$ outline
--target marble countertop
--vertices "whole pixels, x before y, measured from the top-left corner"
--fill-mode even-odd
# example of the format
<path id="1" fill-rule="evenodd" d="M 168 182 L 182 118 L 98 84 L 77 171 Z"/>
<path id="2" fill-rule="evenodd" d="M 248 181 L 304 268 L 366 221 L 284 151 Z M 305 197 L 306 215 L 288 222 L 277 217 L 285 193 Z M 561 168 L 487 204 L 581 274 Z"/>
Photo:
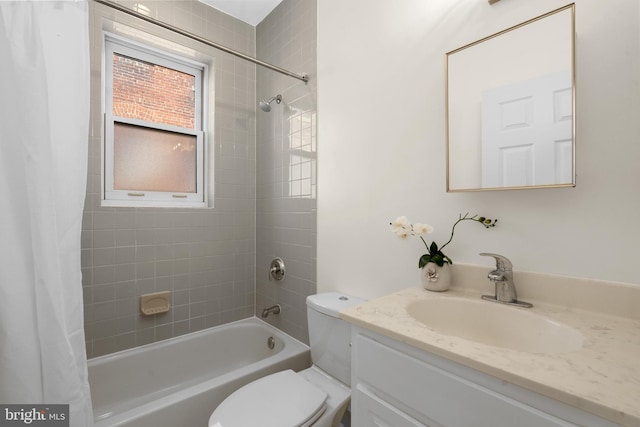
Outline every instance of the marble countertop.
<path id="1" fill-rule="evenodd" d="M 410 345 L 464 365 L 591 413 L 624 426 L 640 426 L 640 320 L 536 302 L 532 309 L 513 308 L 517 310 L 529 310 L 572 327 L 584 335 L 584 344 L 580 350 L 564 353 L 529 353 L 487 345 L 469 340 L 439 333 L 417 321 L 406 312 L 409 303 L 422 299 L 466 298 L 480 299 L 480 292 L 466 289 L 454 289 L 441 293 L 429 292 L 418 286 L 391 294 L 342 311 L 340 317 L 352 323 Z"/>

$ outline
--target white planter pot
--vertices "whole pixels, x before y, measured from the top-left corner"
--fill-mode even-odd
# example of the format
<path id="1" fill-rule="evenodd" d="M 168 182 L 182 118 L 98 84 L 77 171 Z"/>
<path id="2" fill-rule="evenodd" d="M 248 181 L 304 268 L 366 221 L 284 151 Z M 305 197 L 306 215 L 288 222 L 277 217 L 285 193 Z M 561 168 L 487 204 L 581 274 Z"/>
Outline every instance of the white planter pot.
<path id="1" fill-rule="evenodd" d="M 420 269 L 421 279 L 424 289 L 431 291 L 442 292 L 448 290 L 451 284 L 451 273 L 449 264 L 446 263 L 441 267 L 434 263 L 430 262 Z"/>

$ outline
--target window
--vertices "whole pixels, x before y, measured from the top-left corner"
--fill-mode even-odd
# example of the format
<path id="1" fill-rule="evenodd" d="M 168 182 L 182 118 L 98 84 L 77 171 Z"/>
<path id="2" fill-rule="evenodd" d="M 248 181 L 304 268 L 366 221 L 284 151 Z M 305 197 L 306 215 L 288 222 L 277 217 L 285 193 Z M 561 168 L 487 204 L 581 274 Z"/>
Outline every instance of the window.
<path id="1" fill-rule="evenodd" d="M 316 120 L 315 113 L 309 112 L 298 112 L 290 115 L 288 119 L 289 161 L 289 190 L 288 197 L 316 199 L 316 145 L 315 124 Z"/>
<path id="2" fill-rule="evenodd" d="M 110 35 L 105 35 L 105 125 L 103 178 L 104 190 L 103 205 L 110 206 L 201 207 L 206 206 L 203 116 L 203 85 L 207 66 L 168 54 Z"/>

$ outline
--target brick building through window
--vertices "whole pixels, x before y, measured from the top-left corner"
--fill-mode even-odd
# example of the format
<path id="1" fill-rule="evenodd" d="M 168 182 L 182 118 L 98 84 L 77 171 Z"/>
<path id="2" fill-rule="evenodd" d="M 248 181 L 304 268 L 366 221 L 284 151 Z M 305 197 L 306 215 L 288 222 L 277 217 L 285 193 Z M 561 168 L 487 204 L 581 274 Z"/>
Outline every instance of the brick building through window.
<path id="1" fill-rule="evenodd" d="M 113 106 L 112 111 L 115 116 L 133 118 L 151 122 L 160 123 L 187 128 L 195 128 L 195 76 L 155 64 L 145 62 L 118 54 L 113 54 Z"/>

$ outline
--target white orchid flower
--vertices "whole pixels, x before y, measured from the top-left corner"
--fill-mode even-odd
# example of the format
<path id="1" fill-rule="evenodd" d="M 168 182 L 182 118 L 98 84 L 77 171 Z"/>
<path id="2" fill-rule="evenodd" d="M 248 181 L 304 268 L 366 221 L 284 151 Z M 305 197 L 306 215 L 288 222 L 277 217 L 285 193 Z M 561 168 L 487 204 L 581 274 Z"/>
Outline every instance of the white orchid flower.
<path id="1" fill-rule="evenodd" d="M 399 235 L 404 232 L 405 229 L 410 225 L 408 220 L 406 216 L 401 216 L 396 219 L 396 220 L 391 223 L 390 222 L 391 231 Z"/>
<path id="2" fill-rule="evenodd" d="M 399 228 L 395 233 L 396 235 L 402 239 L 406 239 L 412 236 L 412 234 L 409 228 Z"/>
<path id="3" fill-rule="evenodd" d="M 431 225 L 420 223 L 416 223 L 412 225 L 413 234 L 417 235 L 428 234 L 432 233 L 434 229 Z"/>

